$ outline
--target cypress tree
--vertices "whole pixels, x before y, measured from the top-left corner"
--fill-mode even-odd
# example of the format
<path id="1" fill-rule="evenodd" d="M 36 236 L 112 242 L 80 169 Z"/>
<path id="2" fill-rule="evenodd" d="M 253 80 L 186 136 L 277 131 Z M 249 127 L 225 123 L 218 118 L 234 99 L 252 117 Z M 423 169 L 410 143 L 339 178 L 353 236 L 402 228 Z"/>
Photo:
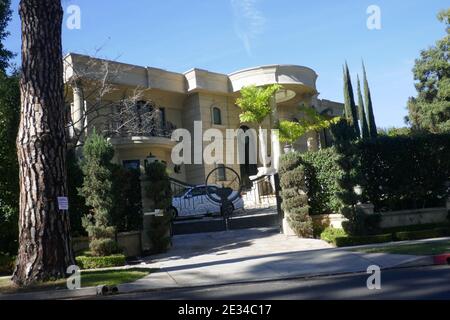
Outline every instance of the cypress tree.
<path id="1" fill-rule="evenodd" d="M 364 82 L 365 101 L 366 113 L 366 114 L 368 125 L 370 136 L 371 138 L 375 138 L 378 136 L 374 113 L 373 111 L 373 107 L 370 89 L 369 87 L 365 66 L 363 61 Z"/>
<path id="2" fill-rule="evenodd" d="M 355 136 L 357 139 L 361 135 L 357 118 L 357 110 L 355 102 L 352 83 L 350 74 L 349 69 L 347 63 L 346 63 L 344 71 L 344 89 L 345 105 L 345 109 L 346 117 L 350 125 L 354 128 Z"/>
<path id="3" fill-rule="evenodd" d="M 359 76 L 358 74 L 357 80 L 357 84 L 358 102 L 358 106 L 359 118 L 361 122 L 361 126 L 362 138 L 366 139 L 370 138 L 370 134 L 367 120 L 363 98 L 361 90 L 361 86 Z"/>

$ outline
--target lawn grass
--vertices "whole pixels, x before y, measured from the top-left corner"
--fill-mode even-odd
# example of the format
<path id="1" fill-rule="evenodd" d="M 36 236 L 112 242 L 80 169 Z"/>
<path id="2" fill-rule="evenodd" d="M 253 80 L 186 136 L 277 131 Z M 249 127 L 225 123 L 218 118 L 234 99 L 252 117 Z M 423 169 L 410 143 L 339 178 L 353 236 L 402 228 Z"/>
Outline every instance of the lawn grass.
<path id="1" fill-rule="evenodd" d="M 145 277 L 156 270 L 150 269 L 143 269 L 135 268 L 137 269 L 94 271 L 81 271 L 81 287 L 84 288 L 102 285 L 113 286 L 125 283 L 130 283 Z M 34 292 L 50 290 L 62 290 L 67 288 L 65 279 L 56 281 L 41 283 L 35 285 L 27 288 L 18 288 L 10 281 L 10 277 L 0 277 L 0 293 L 11 293 Z"/>
<path id="2" fill-rule="evenodd" d="M 437 255 L 441 254 L 450 253 L 450 241 L 446 241 L 442 242 L 433 242 L 423 243 L 408 245 L 395 245 L 382 247 L 368 248 L 354 250 L 356 251 L 366 253 L 381 253 L 396 254 L 413 255 L 424 256 Z"/>

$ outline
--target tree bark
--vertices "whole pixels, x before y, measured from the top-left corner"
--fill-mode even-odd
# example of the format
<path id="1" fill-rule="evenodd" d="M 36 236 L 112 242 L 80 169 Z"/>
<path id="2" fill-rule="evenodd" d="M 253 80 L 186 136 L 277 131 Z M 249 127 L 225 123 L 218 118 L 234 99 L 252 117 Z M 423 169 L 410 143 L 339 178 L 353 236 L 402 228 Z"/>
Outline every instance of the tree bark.
<path id="1" fill-rule="evenodd" d="M 21 118 L 17 142 L 20 173 L 19 250 L 13 280 L 17 285 L 28 285 L 38 281 L 62 278 L 66 276 L 67 267 L 74 264 L 74 260 L 70 236 L 70 226 L 68 213 L 59 211 L 57 197 L 67 195 L 65 111 L 64 113 L 62 42 L 61 38 L 63 13 L 60 0 L 21 0 L 19 10 L 22 22 L 22 45 Z"/>

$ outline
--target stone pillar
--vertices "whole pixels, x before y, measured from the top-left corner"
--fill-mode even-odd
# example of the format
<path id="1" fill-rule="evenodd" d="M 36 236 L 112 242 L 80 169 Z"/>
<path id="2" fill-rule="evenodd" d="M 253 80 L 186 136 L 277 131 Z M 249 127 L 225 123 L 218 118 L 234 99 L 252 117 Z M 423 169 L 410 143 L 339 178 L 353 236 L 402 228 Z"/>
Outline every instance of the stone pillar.
<path id="1" fill-rule="evenodd" d="M 310 151 L 314 152 L 319 150 L 319 144 L 317 134 L 318 133 L 315 132 L 311 133 L 309 138 L 307 139 L 307 143 L 308 151 Z"/>
<path id="2" fill-rule="evenodd" d="M 73 127 L 74 135 L 78 137 L 81 133 L 80 139 L 81 141 L 83 137 L 83 133 L 85 122 L 85 105 L 84 101 L 83 92 L 81 86 L 77 84 L 72 86 L 73 92 L 73 104 L 71 112 Z"/>
<path id="3" fill-rule="evenodd" d="M 276 171 L 274 172 L 278 172 L 279 168 L 281 153 L 281 147 L 278 134 L 279 133 L 274 130 L 278 125 L 279 121 L 278 111 L 278 107 L 274 97 L 272 104 L 272 120 L 271 127 L 272 131 L 271 134 L 271 138 L 272 146 L 271 144 L 272 164 L 272 168 Z"/>

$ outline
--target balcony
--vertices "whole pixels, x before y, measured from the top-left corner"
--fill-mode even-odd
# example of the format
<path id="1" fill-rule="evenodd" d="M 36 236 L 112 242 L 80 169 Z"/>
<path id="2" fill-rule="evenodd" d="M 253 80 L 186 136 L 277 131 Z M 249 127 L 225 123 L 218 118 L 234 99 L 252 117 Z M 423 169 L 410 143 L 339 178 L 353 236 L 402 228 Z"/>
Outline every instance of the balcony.
<path id="1" fill-rule="evenodd" d="M 110 124 L 107 136 L 108 136 L 112 144 L 117 147 L 135 147 L 139 145 L 144 146 L 171 148 L 176 144 L 171 138 L 173 131 L 177 129 L 176 126 L 169 122 L 165 122 L 165 125 L 156 126 L 152 125 L 127 127 L 122 124 Z"/>

